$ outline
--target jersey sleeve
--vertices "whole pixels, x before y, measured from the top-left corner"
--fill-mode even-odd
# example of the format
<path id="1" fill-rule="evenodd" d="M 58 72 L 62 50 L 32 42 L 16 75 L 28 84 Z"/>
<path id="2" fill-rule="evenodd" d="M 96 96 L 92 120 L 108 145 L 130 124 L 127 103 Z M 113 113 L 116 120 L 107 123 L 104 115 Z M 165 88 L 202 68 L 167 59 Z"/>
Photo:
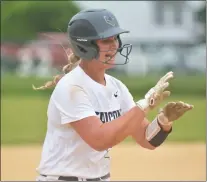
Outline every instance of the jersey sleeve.
<path id="1" fill-rule="evenodd" d="M 121 82 L 120 81 L 121 91 L 121 104 L 120 102 L 122 113 L 124 113 L 128 111 L 135 106 L 137 105 L 135 103 L 133 97 L 126 86 Z"/>
<path id="2" fill-rule="evenodd" d="M 74 122 L 90 116 L 96 116 L 96 114 L 94 110 L 91 102 L 87 94 L 81 87 L 73 85 L 74 86 L 70 86 L 69 89 L 64 89 L 64 91 L 57 91 L 52 98 L 60 114 L 61 118 L 61 124 L 64 124 Z"/>

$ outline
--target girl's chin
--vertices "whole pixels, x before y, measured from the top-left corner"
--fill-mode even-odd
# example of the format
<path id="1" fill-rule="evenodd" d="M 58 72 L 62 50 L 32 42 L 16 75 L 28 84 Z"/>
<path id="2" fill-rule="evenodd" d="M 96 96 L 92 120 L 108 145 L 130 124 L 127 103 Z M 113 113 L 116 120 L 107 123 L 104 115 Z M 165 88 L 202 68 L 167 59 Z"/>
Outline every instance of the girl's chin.
<path id="1" fill-rule="evenodd" d="M 105 68 L 108 69 L 115 67 L 115 64 L 113 63 L 109 63 L 111 64 L 107 64 L 106 63 Z"/>

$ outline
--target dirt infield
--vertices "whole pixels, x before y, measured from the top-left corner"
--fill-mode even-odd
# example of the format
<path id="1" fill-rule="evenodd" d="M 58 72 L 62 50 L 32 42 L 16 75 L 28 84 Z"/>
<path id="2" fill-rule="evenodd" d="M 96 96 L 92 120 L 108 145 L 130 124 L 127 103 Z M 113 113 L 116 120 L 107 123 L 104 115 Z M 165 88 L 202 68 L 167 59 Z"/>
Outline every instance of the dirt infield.
<path id="1" fill-rule="evenodd" d="M 199 180 L 206 181 L 206 149 L 205 144 L 165 144 L 161 147 L 153 151 L 150 151 L 139 147 L 135 144 L 121 144 L 111 150 L 112 162 L 112 180 L 181 180 L 187 180 L 185 181 Z M 35 169 L 38 164 L 40 158 L 41 148 L 40 146 L 27 146 L 23 147 L 17 146 L 15 147 L 2 147 L 1 152 L 1 174 L 2 180 L 20 180 L 34 180 L 36 175 Z"/>

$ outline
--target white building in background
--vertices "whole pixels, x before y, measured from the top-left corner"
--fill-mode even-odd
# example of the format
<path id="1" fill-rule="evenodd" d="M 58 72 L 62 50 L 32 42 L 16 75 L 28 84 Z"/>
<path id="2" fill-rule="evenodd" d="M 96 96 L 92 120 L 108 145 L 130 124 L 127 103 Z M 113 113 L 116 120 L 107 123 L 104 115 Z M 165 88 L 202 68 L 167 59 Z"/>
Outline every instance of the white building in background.
<path id="1" fill-rule="evenodd" d="M 82 9 L 91 8 L 105 8 L 109 10 L 114 13 L 117 18 L 119 22 L 121 27 L 130 30 L 130 34 L 126 34 L 125 37 L 133 41 L 159 41 L 188 42 L 192 42 L 196 41 L 200 28 L 197 26 L 193 16 L 195 11 L 199 7 L 198 5 L 202 2 L 196 1 L 134 1 L 76 1 Z M 193 4 L 197 4 L 197 6 Z"/>
<path id="2" fill-rule="evenodd" d="M 176 61 L 178 61 L 178 56 L 174 53 L 172 48 L 175 44 L 182 45 L 188 45 L 196 43 L 201 32 L 203 28 L 195 20 L 194 14 L 197 9 L 206 1 L 137 1 L 75 1 L 82 9 L 95 8 L 105 8 L 109 10 L 114 13 L 117 18 L 119 22 L 121 27 L 130 31 L 130 34 L 122 34 L 123 42 L 128 42 L 133 44 L 133 50 L 131 54 L 131 60 L 129 65 L 124 68 L 128 72 L 137 74 L 138 73 L 145 75 L 150 67 L 150 65 L 154 67 L 166 64 L 171 61 L 175 62 L 171 64 L 176 64 Z M 140 44 L 151 45 L 159 43 L 166 46 L 159 51 L 155 47 L 154 53 L 147 53 L 147 57 L 143 54 L 142 56 L 140 48 L 139 48 Z M 138 61 L 138 59 L 142 59 L 142 61 Z M 171 45 L 167 48 L 166 45 Z M 157 61 L 155 58 L 157 55 Z M 159 57 L 163 55 L 163 58 Z"/>

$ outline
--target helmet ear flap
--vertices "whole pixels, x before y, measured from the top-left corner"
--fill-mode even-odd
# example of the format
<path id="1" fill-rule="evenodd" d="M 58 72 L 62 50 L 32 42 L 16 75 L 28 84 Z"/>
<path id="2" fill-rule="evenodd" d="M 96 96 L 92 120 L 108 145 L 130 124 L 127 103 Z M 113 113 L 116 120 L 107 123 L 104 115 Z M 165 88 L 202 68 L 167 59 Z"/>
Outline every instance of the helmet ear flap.
<path id="1" fill-rule="evenodd" d="M 119 43 L 119 50 L 118 48 L 119 52 L 123 49 L 121 49 L 122 45 L 122 42 L 119 34 L 118 36 L 117 34 L 117 38 Z"/>
<path id="2" fill-rule="evenodd" d="M 95 59 L 93 58 L 98 59 L 99 57 L 99 48 L 96 42 L 95 41 L 91 41 L 91 46 L 92 44 L 91 48 L 94 49 L 94 57 L 91 59 Z"/>
<path id="3" fill-rule="evenodd" d="M 99 56 L 99 48 L 97 44 L 93 41 L 84 42 L 78 43 L 75 41 L 73 45 L 72 49 L 75 55 L 79 56 L 80 57 L 84 60 L 86 61 L 88 60 L 97 59 Z"/>

